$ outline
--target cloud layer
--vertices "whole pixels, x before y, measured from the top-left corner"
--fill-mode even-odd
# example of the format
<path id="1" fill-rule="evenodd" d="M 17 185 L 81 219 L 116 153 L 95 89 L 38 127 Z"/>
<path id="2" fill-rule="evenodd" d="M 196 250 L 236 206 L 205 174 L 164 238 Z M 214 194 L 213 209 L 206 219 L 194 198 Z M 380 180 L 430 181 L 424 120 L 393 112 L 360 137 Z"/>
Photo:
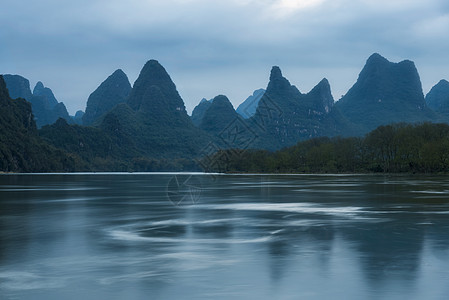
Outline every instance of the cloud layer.
<path id="1" fill-rule="evenodd" d="M 117 68 L 122 68 L 133 83 L 145 61 L 153 58 L 159 60 L 172 76 L 190 111 L 202 97 L 211 98 L 218 94 L 226 94 L 236 106 L 256 89 L 266 86 L 271 65 L 279 65 L 288 79 L 306 93 L 325 76 L 329 79 L 336 99 L 346 92 L 354 82 L 367 57 L 376 51 L 393 61 L 408 59 L 414 60 L 421 74 L 425 91 L 442 78 L 449 78 L 449 38 L 447 32 L 449 25 L 449 5 L 444 0 L 361 0 L 357 1 L 341 0 L 163 0 L 88 0 L 71 1 L 51 0 L 4 0 L 0 12 L 1 27 L 0 34 L 0 73 L 22 74 L 34 83 L 40 80 L 53 89 L 58 99 L 65 102 L 72 114 L 78 109 L 84 109 L 87 97 L 101 82 Z"/>

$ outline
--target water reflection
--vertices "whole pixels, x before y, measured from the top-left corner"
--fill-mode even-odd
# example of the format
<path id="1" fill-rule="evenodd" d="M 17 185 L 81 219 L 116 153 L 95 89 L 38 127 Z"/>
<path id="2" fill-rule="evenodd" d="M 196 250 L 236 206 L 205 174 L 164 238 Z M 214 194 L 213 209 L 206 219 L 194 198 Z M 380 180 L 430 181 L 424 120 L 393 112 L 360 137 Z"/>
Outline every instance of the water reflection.
<path id="1" fill-rule="evenodd" d="M 195 175 L 195 187 L 201 187 L 201 196 L 195 205 L 174 206 L 166 194 L 174 175 L 126 174 L 66 175 L 0 175 L 0 292 L 8 299 L 59 299 L 63 298 L 158 299 L 220 299 L 257 297 L 261 299 L 332 298 L 358 299 L 382 296 L 388 298 L 429 298 L 449 292 L 444 283 L 449 279 L 449 221 L 448 180 L 442 177 L 358 176 L 245 176 Z M 179 186 L 173 192 L 177 197 L 191 191 L 189 186 Z"/>

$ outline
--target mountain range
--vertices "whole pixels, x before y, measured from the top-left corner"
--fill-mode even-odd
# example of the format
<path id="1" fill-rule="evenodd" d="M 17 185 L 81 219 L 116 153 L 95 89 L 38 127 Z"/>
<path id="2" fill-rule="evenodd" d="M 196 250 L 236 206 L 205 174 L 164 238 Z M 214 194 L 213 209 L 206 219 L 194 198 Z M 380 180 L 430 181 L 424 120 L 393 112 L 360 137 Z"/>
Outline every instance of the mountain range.
<path id="1" fill-rule="evenodd" d="M 64 104 L 57 101 L 51 89 L 44 86 L 42 82 L 38 81 L 32 92 L 31 92 L 29 80 L 19 75 L 13 75 L 7 74 L 2 76 L 10 93 L 11 98 L 15 99 L 19 98 L 23 98 L 31 103 L 33 113 L 36 123 L 39 128 L 45 125 L 53 123 L 61 117 L 69 122 L 73 122 L 72 118 L 70 117 Z"/>
<path id="2" fill-rule="evenodd" d="M 60 156 L 71 162 L 71 169 L 117 171 L 188 170 L 199 169 L 197 162 L 203 157 L 224 149 L 234 148 L 275 150 L 294 145 L 300 141 L 323 136 L 361 136 L 381 125 L 403 122 L 449 122 L 449 83 L 443 79 L 424 97 L 419 74 L 413 62 L 406 60 L 395 64 L 376 53 L 369 57 L 356 82 L 340 100 L 335 103 L 330 84 L 325 77 L 309 92 L 303 93 L 285 77 L 278 65 L 271 68 L 267 89 L 258 89 L 235 110 L 228 98 L 223 94 L 209 100 L 203 99 L 189 117 L 175 84 L 165 69 L 157 60 L 151 60 L 146 63 L 132 86 L 123 70 L 118 70 L 105 79 L 88 98 L 85 113 L 80 111 L 73 117 L 69 116 L 63 103 L 57 101 L 51 90 L 38 81 L 32 93 L 27 79 L 17 75 L 3 75 L 11 98 L 3 91 L 3 103 L 26 103 L 23 98 L 31 102 L 32 114 L 26 110 L 26 105 L 20 106 L 29 117 L 29 124 L 43 128 L 27 131 L 33 141 L 50 149 L 57 149 Z M 9 168 L 4 170 L 28 170 L 28 168 Z M 5 139 L 2 144 L 3 149 L 9 148 Z M 17 125 L 22 132 L 23 128 Z"/>
<path id="3" fill-rule="evenodd" d="M 15 99 L 11 99 L 3 77 L 0 75 L 0 170 L 4 172 L 40 172 L 57 171 L 61 172 L 74 171 L 76 163 L 74 158 L 69 154 L 46 143 L 39 137 L 37 128 L 32 113 L 31 104 L 22 98 Z M 15 81 L 24 87 L 23 91 L 28 92 L 26 88 L 27 86 L 25 81 Z"/>

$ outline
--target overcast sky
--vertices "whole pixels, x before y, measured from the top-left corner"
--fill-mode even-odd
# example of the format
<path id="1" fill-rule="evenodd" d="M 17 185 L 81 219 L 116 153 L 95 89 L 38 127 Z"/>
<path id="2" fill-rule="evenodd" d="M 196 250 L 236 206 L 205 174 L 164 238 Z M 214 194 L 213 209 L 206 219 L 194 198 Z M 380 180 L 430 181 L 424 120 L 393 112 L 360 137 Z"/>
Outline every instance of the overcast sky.
<path id="1" fill-rule="evenodd" d="M 116 69 L 122 68 L 133 85 L 145 61 L 156 58 L 169 72 L 186 104 L 189 113 L 203 97 L 208 99 L 220 94 L 227 95 L 235 107 L 256 89 L 266 87 L 271 66 L 279 65 L 285 76 L 303 92 L 307 92 L 324 77 L 329 79 L 335 100 L 339 99 L 354 83 L 367 58 L 376 51 L 394 63 L 407 58 L 415 62 L 420 73 L 425 93 L 442 78 L 449 79 L 449 1 L 445 0 L 225 0 L 81 0 L 74 1 L 57 0 L 2 0 L 0 12 L 0 74 L 19 74 L 29 79 L 33 88 L 38 80 L 53 90 L 58 100 L 64 102 L 71 114 L 80 109 L 84 110 L 89 94 Z"/>

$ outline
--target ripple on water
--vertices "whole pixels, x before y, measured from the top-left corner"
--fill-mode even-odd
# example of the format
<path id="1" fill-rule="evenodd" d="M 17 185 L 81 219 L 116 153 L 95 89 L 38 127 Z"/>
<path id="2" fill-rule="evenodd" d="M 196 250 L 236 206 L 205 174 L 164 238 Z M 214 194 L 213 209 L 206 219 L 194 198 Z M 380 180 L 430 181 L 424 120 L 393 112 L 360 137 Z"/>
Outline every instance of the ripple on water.
<path id="1" fill-rule="evenodd" d="M 44 289 L 50 289 L 59 288 L 64 286 L 64 280 L 58 277 L 51 277 L 38 275 L 32 272 L 24 271 L 0 271 L 0 289 L 9 290 L 15 290 L 19 291 L 23 290 Z"/>
<path id="2" fill-rule="evenodd" d="M 241 244 L 260 243 L 264 243 L 270 240 L 272 236 L 267 236 L 256 238 L 249 239 L 235 238 L 226 239 L 206 238 L 181 238 L 159 237 L 153 237 L 141 236 L 138 231 L 122 230 L 117 229 L 115 230 L 110 230 L 109 235 L 112 239 L 116 240 L 134 242 L 143 242 L 166 243 L 178 243 L 201 244 Z"/>
<path id="3" fill-rule="evenodd" d="M 213 210 L 226 210 L 249 211 L 257 211 L 280 212 L 298 213 L 319 214 L 343 216 L 353 216 L 354 214 L 363 213 L 365 212 L 362 207 L 348 206 L 340 207 L 336 207 L 324 206 L 308 203 L 240 203 L 236 204 L 230 204 L 208 205 L 210 204 L 199 205 L 198 208 Z"/>

